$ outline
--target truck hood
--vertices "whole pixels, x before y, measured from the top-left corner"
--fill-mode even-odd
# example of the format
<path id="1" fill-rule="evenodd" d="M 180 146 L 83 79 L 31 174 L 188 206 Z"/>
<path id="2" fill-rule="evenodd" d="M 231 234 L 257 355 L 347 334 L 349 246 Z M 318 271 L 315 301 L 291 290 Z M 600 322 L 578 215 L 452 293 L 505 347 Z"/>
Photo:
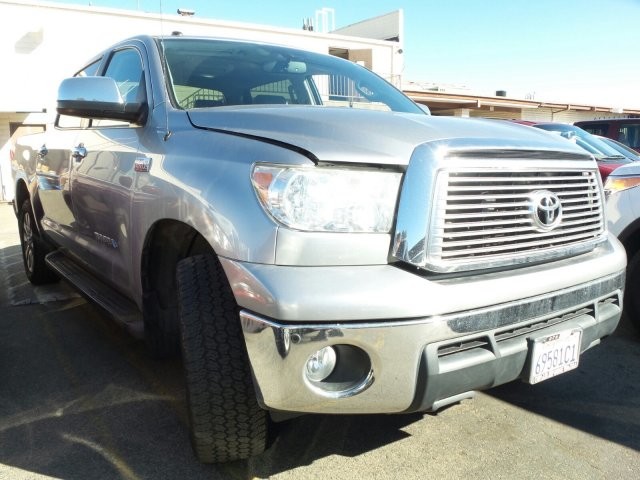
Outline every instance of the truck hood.
<path id="1" fill-rule="evenodd" d="M 315 161 L 400 165 L 407 165 L 415 148 L 425 142 L 458 138 L 492 140 L 503 149 L 511 146 L 516 149 L 565 151 L 575 154 L 584 152 L 563 139 L 558 139 L 541 130 L 504 121 L 431 116 L 427 115 L 360 110 L 344 108 L 282 106 L 270 107 L 241 106 L 237 107 L 221 107 L 188 111 L 189 119 L 195 127 L 246 136 L 300 150 Z"/>

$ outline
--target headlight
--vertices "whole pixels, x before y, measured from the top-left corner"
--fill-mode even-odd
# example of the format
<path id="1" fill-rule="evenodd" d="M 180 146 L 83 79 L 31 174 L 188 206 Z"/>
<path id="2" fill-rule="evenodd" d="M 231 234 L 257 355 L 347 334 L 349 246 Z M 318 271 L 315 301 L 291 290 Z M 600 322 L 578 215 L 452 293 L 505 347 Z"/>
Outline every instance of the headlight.
<path id="1" fill-rule="evenodd" d="M 397 172 L 317 167 L 295 167 L 264 165 L 255 165 L 252 175 L 253 185 L 264 208 L 278 221 L 291 228 L 305 231 L 328 232 L 389 232 L 392 226 L 399 186 L 402 174 Z"/>
<path id="2" fill-rule="evenodd" d="M 604 187 L 605 193 L 607 196 L 612 193 L 617 192 L 638 186 L 640 183 L 640 176 L 621 177 L 609 176 L 606 181 Z"/>

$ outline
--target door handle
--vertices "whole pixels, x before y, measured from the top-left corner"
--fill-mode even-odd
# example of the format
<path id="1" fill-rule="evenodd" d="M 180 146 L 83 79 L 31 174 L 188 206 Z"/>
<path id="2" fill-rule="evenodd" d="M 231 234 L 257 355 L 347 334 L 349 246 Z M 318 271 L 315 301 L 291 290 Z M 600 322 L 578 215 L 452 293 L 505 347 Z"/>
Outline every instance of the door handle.
<path id="1" fill-rule="evenodd" d="M 72 149 L 71 157 L 77 162 L 79 162 L 83 160 L 87 155 L 87 151 L 83 143 L 80 143 L 80 144 Z"/>

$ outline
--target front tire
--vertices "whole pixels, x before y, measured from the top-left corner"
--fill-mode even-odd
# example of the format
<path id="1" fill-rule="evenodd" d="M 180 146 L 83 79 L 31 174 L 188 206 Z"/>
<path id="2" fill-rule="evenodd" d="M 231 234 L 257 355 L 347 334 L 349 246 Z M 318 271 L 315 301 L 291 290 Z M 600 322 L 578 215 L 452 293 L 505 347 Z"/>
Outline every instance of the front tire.
<path id="1" fill-rule="evenodd" d="M 177 268 L 178 299 L 182 349 L 186 380 L 192 444 L 199 460 L 206 463 L 216 463 L 245 459 L 261 453 L 266 449 L 269 425 L 268 413 L 257 404 L 249 361 L 240 325 L 239 310 L 223 270 L 217 258 L 212 255 L 199 255 L 181 260 Z"/>
<path id="2" fill-rule="evenodd" d="M 46 266 L 45 257 L 49 251 L 44 244 L 38 233 L 35 218 L 30 200 L 25 200 L 21 207 L 18 218 L 19 230 L 23 261 L 26 275 L 28 279 L 32 284 L 37 285 L 52 283 L 58 281 L 58 277 Z"/>

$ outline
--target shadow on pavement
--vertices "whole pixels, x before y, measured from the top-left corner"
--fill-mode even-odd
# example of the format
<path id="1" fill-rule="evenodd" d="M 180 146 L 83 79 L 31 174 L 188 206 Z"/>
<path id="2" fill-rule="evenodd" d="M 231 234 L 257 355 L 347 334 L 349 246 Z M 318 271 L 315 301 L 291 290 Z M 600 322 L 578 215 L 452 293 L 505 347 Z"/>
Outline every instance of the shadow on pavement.
<path id="1" fill-rule="evenodd" d="M 422 419 L 424 415 L 418 414 L 409 415 L 346 415 L 342 416 L 316 415 L 306 415 L 276 426 L 279 436 L 268 451 L 248 462 L 247 471 L 253 475 L 264 478 L 302 466 L 311 465 L 316 460 L 334 455 L 345 457 L 355 457 L 406 438 L 411 435 L 401 430 L 409 425 Z"/>
<path id="2" fill-rule="evenodd" d="M 578 369 L 535 385 L 518 382 L 511 383 L 486 391 L 489 395 L 518 407 L 554 420 L 558 422 L 630 448 L 640 451 L 640 338 L 628 319 L 624 318 L 613 335 L 603 340 L 600 344 L 582 354 Z"/>

